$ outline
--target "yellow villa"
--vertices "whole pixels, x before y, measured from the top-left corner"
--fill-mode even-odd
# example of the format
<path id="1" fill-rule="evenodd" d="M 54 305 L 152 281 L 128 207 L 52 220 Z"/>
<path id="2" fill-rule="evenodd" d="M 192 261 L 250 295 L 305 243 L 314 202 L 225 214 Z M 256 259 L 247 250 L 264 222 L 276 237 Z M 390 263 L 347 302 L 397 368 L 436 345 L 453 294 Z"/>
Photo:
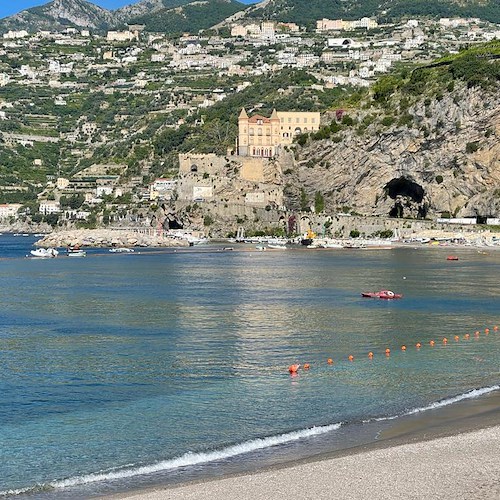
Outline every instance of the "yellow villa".
<path id="1" fill-rule="evenodd" d="M 273 110 L 270 118 L 265 117 L 257 114 L 249 117 L 243 107 L 238 119 L 239 132 L 238 137 L 238 155 L 243 156 L 249 156 L 269 158 L 276 156 L 282 146 L 291 144 L 295 136 L 302 133 L 309 132 L 313 132 L 319 130 L 320 118 L 320 112 L 280 112 Z"/>

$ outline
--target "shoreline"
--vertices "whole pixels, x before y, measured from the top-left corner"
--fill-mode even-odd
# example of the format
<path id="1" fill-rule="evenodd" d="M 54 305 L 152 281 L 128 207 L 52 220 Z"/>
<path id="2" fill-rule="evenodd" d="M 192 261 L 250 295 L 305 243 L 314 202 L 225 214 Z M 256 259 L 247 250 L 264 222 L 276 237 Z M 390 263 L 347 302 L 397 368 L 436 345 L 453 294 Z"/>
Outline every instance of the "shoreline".
<path id="1" fill-rule="evenodd" d="M 271 469 L 252 474 L 181 486 L 169 489 L 154 489 L 124 496 L 116 496 L 107 498 L 126 498 L 130 500 L 174 500 L 178 499 L 189 500 L 202 499 L 278 500 L 294 496 L 310 499 L 403 499 L 419 499 L 436 498 L 449 500 L 494 499 L 499 498 L 500 490 L 498 447 L 500 443 L 500 425 L 454 435 L 390 446 L 364 450 L 338 457 L 309 462 L 278 469 Z"/>
<path id="2" fill-rule="evenodd" d="M 402 417 L 393 421 L 374 441 L 349 448 L 323 453 L 293 462 L 275 465 L 252 471 L 170 485 L 166 484 L 104 496 L 108 500 L 192 500 L 199 499 L 278 500 L 297 495 L 309 499 L 409 499 L 439 498 L 448 500 L 495 499 L 500 497 L 500 390 L 491 394 L 420 414 Z"/>

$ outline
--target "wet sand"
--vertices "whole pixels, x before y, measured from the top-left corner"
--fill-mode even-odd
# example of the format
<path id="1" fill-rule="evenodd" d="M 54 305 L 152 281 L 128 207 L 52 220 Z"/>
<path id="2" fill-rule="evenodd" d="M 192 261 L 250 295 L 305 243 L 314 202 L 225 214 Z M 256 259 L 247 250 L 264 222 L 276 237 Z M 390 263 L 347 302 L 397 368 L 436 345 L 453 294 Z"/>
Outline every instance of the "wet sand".
<path id="1" fill-rule="evenodd" d="M 487 397 L 479 398 L 421 414 L 395 420 L 391 426 L 380 434 L 375 442 L 349 449 L 314 457 L 295 464 L 275 467 L 253 473 L 169 487 L 158 487 L 140 492 L 131 492 L 110 497 L 116 499 L 143 500 L 281 500 L 289 498 L 324 500 L 340 499 L 344 500 L 433 499 L 451 500 L 500 499 L 500 395 L 497 391 Z"/>

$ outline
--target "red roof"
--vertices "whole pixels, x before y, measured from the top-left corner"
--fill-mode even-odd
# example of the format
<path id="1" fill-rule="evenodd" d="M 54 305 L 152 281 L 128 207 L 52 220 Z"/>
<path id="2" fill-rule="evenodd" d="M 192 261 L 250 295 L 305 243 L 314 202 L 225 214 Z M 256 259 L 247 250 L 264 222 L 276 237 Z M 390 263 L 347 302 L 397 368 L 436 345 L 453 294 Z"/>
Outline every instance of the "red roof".
<path id="1" fill-rule="evenodd" d="M 263 124 L 264 123 L 271 123 L 270 119 L 262 116 L 260 115 L 255 115 L 250 118 L 249 119 L 249 123 L 257 123 L 257 121 L 261 120 Z"/>

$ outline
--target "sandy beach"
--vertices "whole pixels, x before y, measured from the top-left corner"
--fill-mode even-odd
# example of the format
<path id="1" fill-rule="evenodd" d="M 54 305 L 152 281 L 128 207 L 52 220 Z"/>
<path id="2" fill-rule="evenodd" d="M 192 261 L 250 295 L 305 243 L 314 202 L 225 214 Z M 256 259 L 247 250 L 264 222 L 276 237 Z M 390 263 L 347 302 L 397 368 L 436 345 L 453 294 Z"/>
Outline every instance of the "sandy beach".
<path id="1" fill-rule="evenodd" d="M 372 499 L 440 499 L 453 500 L 500 499 L 500 425 L 454 435 L 365 451 L 345 456 L 304 463 L 294 466 L 172 488 L 151 490 L 119 497 L 131 500 L 198 500 L 202 499 L 279 500 L 290 498 L 315 499 Z"/>

